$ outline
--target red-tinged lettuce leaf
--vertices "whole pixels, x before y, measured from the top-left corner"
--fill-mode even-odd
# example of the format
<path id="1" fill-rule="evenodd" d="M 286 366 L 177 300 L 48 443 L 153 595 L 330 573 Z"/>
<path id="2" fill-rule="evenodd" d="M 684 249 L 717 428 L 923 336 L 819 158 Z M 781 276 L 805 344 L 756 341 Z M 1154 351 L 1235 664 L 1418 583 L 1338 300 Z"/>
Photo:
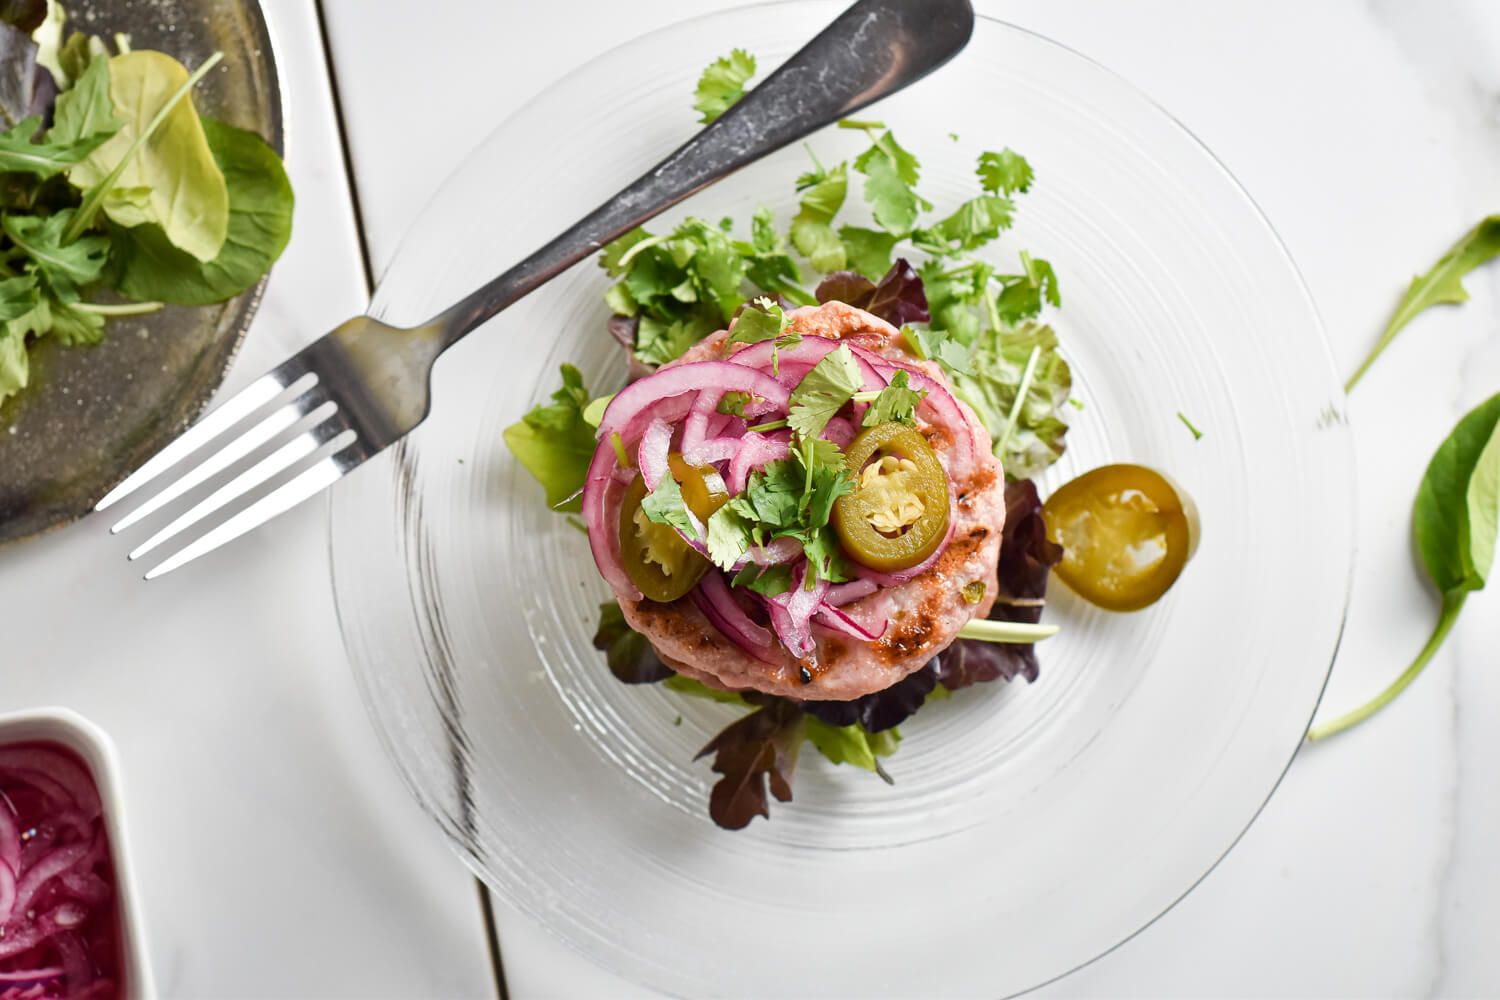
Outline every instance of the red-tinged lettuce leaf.
<path id="1" fill-rule="evenodd" d="M 722 776 L 712 789 L 710 800 L 710 816 L 722 829 L 741 830 L 758 815 L 769 819 L 767 788 L 778 801 L 792 801 L 792 778 L 803 737 L 804 715 L 800 708 L 788 701 L 778 699 L 730 725 L 710 741 L 696 757 L 715 754 L 712 770 Z"/>
<path id="2" fill-rule="evenodd" d="M 661 661 L 647 639 L 629 627 L 618 604 L 614 602 L 607 602 L 600 605 L 600 621 L 593 640 L 595 648 L 605 652 L 609 669 L 618 680 L 628 684 L 656 683 L 672 676 L 674 672 Z"/>
<path id="3" fill-rule="evenodd" d="M 922 279 L 905 258 L 896 261 L 878 284 L 853 271 L 836 272 L 825 277 L 814 292 L 818 302 L 840 301 L 865 310 L 897 327 L 930 320 L 928 304 Z"/>
<path id="4" fill-rule="evenodd" d="M 872 297 L 876 286 L 874 281 L 855 271 L 845 270 L 831 273 L 822 279 L 815 290 L 815 297 L 820 305 L 832 301 L 839 301 L 862 308 Z"/>
<path id="5" fill-rule="evenodd" d="M 894 728 L 917 711 L 937 685 L 938 679 L 934 660 L 922 669 L 915 672 L 890 687 L 852 701 L 808 701 L 801 706 L 806 713 L 832 726 L 846 726 L 858 724 L 871 734 Z"/>

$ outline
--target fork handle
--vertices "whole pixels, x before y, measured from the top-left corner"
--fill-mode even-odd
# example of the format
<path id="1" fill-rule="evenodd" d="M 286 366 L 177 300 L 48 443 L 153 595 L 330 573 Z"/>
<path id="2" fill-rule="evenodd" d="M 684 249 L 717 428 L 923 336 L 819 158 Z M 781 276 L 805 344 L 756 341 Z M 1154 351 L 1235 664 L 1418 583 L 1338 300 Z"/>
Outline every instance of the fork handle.
<path id="1" fill-rule="evenodd" d="M 438 326 L 441 351 L 519 299 L 606 244 L 715 181 L 928 75 L 964 48 L 972 32 L 973 14 L 969 0 L 859 0 L 740 101 L 648 172 L 531 255 L 439 315 L 429 326 Z"/>

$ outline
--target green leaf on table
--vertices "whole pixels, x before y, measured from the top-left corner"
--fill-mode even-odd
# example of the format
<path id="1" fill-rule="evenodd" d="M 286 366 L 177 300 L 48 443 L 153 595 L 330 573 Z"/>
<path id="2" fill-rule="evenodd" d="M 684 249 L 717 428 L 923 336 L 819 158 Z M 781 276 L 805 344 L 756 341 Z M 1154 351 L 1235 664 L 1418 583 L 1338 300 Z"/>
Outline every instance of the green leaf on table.
<path id="1" fill-rule="evenodd" d="M 295 199 L 280 156 L 257 134 L 205 117 L 201 123 L 216 164 L 227 186 L 229 215 L 227 231 L 220 252 L 205 262 L 173 245 L 159 225 L 149 224 L 114 230 L 113 285 L 129 298 L 187 305 L 205 305 L 224 301 L 252 287 L 273 265 L 289 242 Z"/>
<path id="2" fill-rule="evenodd" d="M 1418 677 L 1452 630 L 1469 594 L 1484 588 L 1493 564 L 1497 533 L 1500 529 L 1500 394 L 1495 395 L 1465 415 L 1435 453 L 1422 480 L 1413 507 L 1412 523 L 1416 546 L 1429 576 L 1442 597 L 1437 623 L 1429 639 L 1407 669 L 1379 695 L 1358 708 L 1312 728 L 1308 739 L 1320 740 L 1360 723 L 1387 705 Z"/>
<path id="3" fill-rule="evenodd" d="M 1427 272 L 1414 277 L 1374 347 L 1346 383 L 1346 391 L 1352 390 L 1380 354 L 1417 315 L 1435 305 L 1464 303 L 1469 296 L 1462 283 L 1463 278 L 1473 270 L 1500 255 L 1500 215 L 1491 215 L 1482 220 L 1454 244 Z"/>
<path id="4" fill-rule="evenodd" d="M 693 106 L 700 114 L 700 123 L 707 124 L 717 119 L 744 95 L 745 85 L 756 73 L 756 61 L 754 56 L 742 49 L 736 48 L 728 55 L 715 60 L 703 71 L 697 84 Z"/>
<path id="5" fill-rule="evenodd" d="M 218 168 L 190 95 L 173 100 L 190 81 L 188 70 L 173 58 L 158 51 L 138 50 L 109 59 L 110 91 L 116 115 L 123 120 L 122 128 L 69 172 L 69 180 L 80 190 L 89 191 L 108 182 L 102 203 L 103 211 L 115 223 L 126 228 L 151 223 L 159 225 L 170 242 L 203 262 L 216 258 L 226 239 L 229 217 L 228 191 L 224 176 Z M 165 118 L 138 148 L 136 142 L 165 108 Z M 135 192 L 140 188 L 149 191 L 144 200 Z"/>
<path id="6" fill-rule="evenodd" d="M 506 428 L 503 437 L 509 449 L 528 471 L 544 488 L 548 505 L 556 510 L 577 511 L 580 506 L 576 496 L 583 487 L 597 444 L 593 428 L 582 415 L 590 400 L 580 370 L 565 363 L 561 368 L 563 386 L 553 393 L 551 404 L 538 404 L 518 422 Z"/>

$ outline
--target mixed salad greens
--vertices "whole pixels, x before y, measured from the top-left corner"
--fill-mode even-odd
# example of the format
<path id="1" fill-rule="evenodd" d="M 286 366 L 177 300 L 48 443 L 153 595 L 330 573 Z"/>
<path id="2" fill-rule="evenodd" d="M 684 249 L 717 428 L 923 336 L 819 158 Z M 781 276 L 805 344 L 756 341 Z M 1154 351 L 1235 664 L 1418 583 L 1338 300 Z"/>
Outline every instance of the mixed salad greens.
<path id="1" fill-rule="evenodd" d="M 795 180 L 799 206 L 784 231 L 768 208 L 756 209 L 745 233 L 731 220 L 686 219 L 669 231 L 634 230 L 603 248 L 599 263 L 613 281 L 606 294 L 610 332 L 628 353 L 633 378 L 649 373 L 737 318 L 733 339 L 791 351 L 785 309 L 842 300 L 900 327 L 907 349 L 937 363 L 984 423 L 1007 470 L 1005 529 L 998 570 L 1000 598 L 990 616 L 998 622 L 1038 622 L 1050 571 L 1062 554 L 1048 536 L 1034 477 L 1064 453 L 1071 374 L 1052 329 L 1041 319 L 1045 309 L 1061 305 L 1057 276 L 1050 262 L 1021 251 L 1014 268 L 1000 269 L 975 254 L 1012 227 L 1017 201 L 1034 183 L 1032 167 L 1015 150 L 985 151 L 976 160 L 974 194 L 944 215 L 919 193 L 921 163 L 881 121 L 842 121 L 839 126 L 868 136 L 869 146 L 853 159 L 825 166 L 809 148 L 811 167 Z M 721 826 L 739 828 L 769 813 L 769 796 L 787 801 L 797 754 L 804 739 L 830 760 L 886 775 L 882 763 L 900 744 L 899 725 L 927 702 L 980 682 L 1039 676 L 1034 646 L 962 638 L 926 666 L 885 690 L 848 702 L 798 701 L 752 692 L 722 692 L 672 672 L 612 602 L 602 606 L 595 642 L 616 677 L 626 683 L 663 683 L 672 689 L 752 709 L 703 748 L 721 777 L 711 796 L 710 813 Z M 811 455 L 755 471 L 743 495 L 709 522 L 708 546 L 744 547 L 753 530 L 795 536 L 809 555 L 810 572 L 840 580 L 835 547 L 823 539 L 841 468 Z M 509 448 L 545 489 L 548 503 L 561 511 L 578 511 L 577 498 L 597 445 L 595 429 L 610 397 L 592 394 L 579 370 L 564 365 L 561 388 L 504 433 Z M 800 439 L 808 442 L 857 388 L 831 353 L 799 386 L 788 417 Z M 695 107 L 708 122 L 741 96 L 755 69 L 755 58 L 738 50 L 710 65 L 699 82 Z M 919 397 L 902 379 L 869 399 L 869 412 L 897 423 Z M 777 498 L 818 492 L 822 472 L 828 472 L 822 503 L 792 504 L 782 525 Z M 771 573 L 743 583 L 778 594 L 788 585 Z M 871 223 L 846 218 L 853 183 Z"/>
<path id="2" fill-rule="evenodd" d="M 28 346 L 48 336 L 70 346 L 98 343 L 110 316 L 146 314 L 169 304 L 196 306 L 224 301 L 253 286 L 270 268 L 289 240 L 294 197 L 279 156 L 260 136 L 196 112 L 190 92 L 223 58 L 217 52 L 191 71 L 162 51 L 132 50 L 128 36 L 116 35 L 112 42 L 66 30 L 66 12 L 55 0 L 9 0 L 0 10 L 0 230 L 0 404 L 29 383 Z"/>

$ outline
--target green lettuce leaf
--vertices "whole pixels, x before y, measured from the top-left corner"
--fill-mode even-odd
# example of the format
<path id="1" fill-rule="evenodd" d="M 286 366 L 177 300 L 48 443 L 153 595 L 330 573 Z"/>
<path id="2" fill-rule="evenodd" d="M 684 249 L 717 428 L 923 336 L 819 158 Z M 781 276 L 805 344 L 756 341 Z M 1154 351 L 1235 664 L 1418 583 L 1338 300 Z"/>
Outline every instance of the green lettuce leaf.
<path id="1" fill-rule="evenodd" d="M 282 161 L 268 144 L 254 133 L 205 117 L 201 122 L 215 162 L 226 183 L 229 210 L 228 225 L 222 247 L 212 260 L 202 261 L 174 245 L 160 226 L 151 223 L 113 231 L 112 284 L 129 298 L 187 305 L 204 305 L 224 301 L 252 287 L 268 271 L 286 247 L 291 233 L 294 198 Z"/>
<path id="2" fill-rule="evenodd" d="M 960 396 L 975 409 L 994 441 L 1008 477 L 1033 478 L 1063 454 L 1067 425 L 1060 416 L 1071 389 L 1071 370 L 1059 352 L 1056 334 L 1049 326 L 1031 323 L 1010 331 L 989 331 L 975 344 L 969 362 L 972 374 L 955 376 L 955 386 Z M 1034 349 L 1038 354 L 1031 384 L 1017 412 L 1015 404 L 1022 380 Z M 1010 427 L 1010 415 L 1016 413 L 1015 427 Z"/>
<path id="3" fill-rule="evenodd" d="M 173 58 L 158 51 L 138 50 L 109 59 L 110 91 L 116 114 L 123 119 L 123 127 L 68 172 L 74 187 L 87 191 L 111 181 L 101 205 L 110 219 L 125 228 L 152 222 L 160 226 L 172 244 L 204 262 L 215 258 L 222 247 L 228 231 L 229 209 L 226 181 L 218 168 L 190 96 L 179 99 L 166 112 L 165 119 L 126 162 L 125 158 L 155 117 L 189 81 L 189 72 Z M 113 173 L 124 160 L 123 171 Z"/>
<path id="4" fill-rule="evenodd" d="M 552 403 L 535 406 L 521 421 L 505 429 L 503 436 L 508 448 L 545 490 L 548 505 L 558 510 L 577 511 L 580 507 L 576 495 L 583 487 L 596 446 L 594 430 L 582 416 L 590 400 L 580 370 L 565 363 L 561 368 L 563 386 L 552 394 Z"/>

